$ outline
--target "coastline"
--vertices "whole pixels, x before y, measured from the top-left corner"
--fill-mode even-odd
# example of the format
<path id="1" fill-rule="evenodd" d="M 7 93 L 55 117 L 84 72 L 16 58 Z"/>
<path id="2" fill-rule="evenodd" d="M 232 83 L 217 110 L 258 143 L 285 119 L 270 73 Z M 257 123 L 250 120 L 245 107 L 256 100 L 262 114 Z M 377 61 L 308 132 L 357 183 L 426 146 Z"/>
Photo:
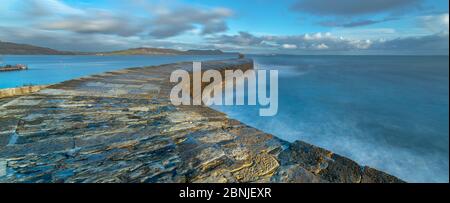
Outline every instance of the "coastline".
<path id="1" fill-rule="evenodd" d="M 0 171 L 5 171 L 0 176 L 0 182 L 355 182 L 404 182 L 399 179 L 380 171 L 366 166 L 361 166 L 349 159 L 301 141 L 290 143 L 235 120 L 227 118 L 225 114 L 204 106 L 184 106 L 174 107 L 169 103 L 168 96 L 172 86 L 167 79 L 173 69 L 190 69 L 190 63 L 177 63 L 150 67 L 125 69 L 67 81 L 47 87 L 41 91 L 16 98 L 0 106 L 2 122 L 6 124 L 0 131 Z M 253 68 L 253 62 L 248 59 L 231 60 L 206 62 L 203 69 L 246 69 Z M 12 143 L 11 138 L 18 133 L 18 139 Z"/>

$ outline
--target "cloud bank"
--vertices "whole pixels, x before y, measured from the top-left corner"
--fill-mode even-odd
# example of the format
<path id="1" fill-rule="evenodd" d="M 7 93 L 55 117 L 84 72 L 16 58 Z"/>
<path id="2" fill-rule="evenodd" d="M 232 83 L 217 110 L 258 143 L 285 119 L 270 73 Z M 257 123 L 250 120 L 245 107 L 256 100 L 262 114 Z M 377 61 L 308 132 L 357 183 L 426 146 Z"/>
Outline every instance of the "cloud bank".
<path id="1" fill-rule="evenodd" d="M 356 28 L 390 22 L 395 24 L 404 17 L 391 13 L 422 6 L 423 0 L 383 0 L 371 1 L 349 0 L 296 0 L 294 5 L 285 3 L 286 10 L 292 14 L 304 13 L 316 17 L 311 21 L 327 31 L 315 32 L 310 29 L 297 29 L 295 34 L 259 34 L 253 30 L 239 31 L 244 27 L 240 25 L 237 29 L 229 26 L 241 23 L 230 23 L 233 19 L 242 17 L 243 14 L 227 7 L 183 4 L 176 1 L 140 0 L 111 0 L 118 7 L 107 7 L 93 3 L 76 3 L 60 0 L 2 0 L 0 11 L 0 40 L 37 45 L 63 50 L 80 51 L 107 51 L 145 46 L 163 48 L 190 49 L 222 49 L 226 51 L 237 51 L 253 53 L 324 54 L 370 53 L 379 54 L 448 54 L 448 28 L 449 17 L 448 12 L 432 13 L 412 16 L 408 19 L 416 24 L 408 25 L 410 30 L 416 30 L 416 34 L 409 34 L 407 30 L 402 30 L 395 27 L 381 27 L 361 29 Z M 247 25 L 248 30 L 253 28 Z"/>
<path id="2" fill-rule="evenodd" d="M 197 8 L 191 7 L 183 7 L 160 15 L 156 17 L 156 19 L 152 20 L 150 24 L 153 28 L 150 32 L 150 35 L 157 38 L 166 38 L 175 36 L 179 35 L 184 32 L 196 29 L 196 25 L 201 27 L 201 34 L 211 34 L 223 32 L 228 30 L 228 26 L 224 20 L 232 15 L 232 11 L 228 9 L 224 8 L 217 8 L 209 10 L 205 10 Z"/>
<path id="3" fill-rule="evenodd" d="M 245 32 L 241 32 L 236 35 L 223 35 L 208 39 L 212 43 L 220 46 L 226 45 L 237 50 L 244 49 L 251 49 L 255 52 L 277 51 L 280 53 L 288 49 L 290 53 L 316 53 L 317 50 L 321 53 L 328 53 L 332 54 L 343 53 L 389 54 L 397 53 L 404 54 L 448 54 L 449 44 L 449 37 L 448 32 L 443 32 L 432 35 L 413 37 L 396 38 L 388 40 L 381 39 L 373 40 L 358 40 L 335 36 L 331 33 L 318 33 L 287 36 L 258 36 Z"/>
<path id="4" fill-rule="evenodd" d="M 156 12 L 146 17 L 139 17 L 123 12 L 114 12 L 103 9 L 92 8 L 80 9 L 68 6 L 60 1 L 54 0 L 24 0 L 25 14 L 28 19 L 34 19 L 37 17 L 39 21 L 36 23 L 39 28 L 50 30 L 58 30 L 84 33 L 115 34 L 121 36 L 131 36 L 139 34 L 146 34 L 161 39 L 176 36 L 195 29 L 200 26 L 202 34 L 212 34 L 226 31 L 228 27 L 225 20 L 232 15 L 232 11 L 225 8 L 211 8 L 213 9 L 197 8 L 184 5 L 165 12 Z"/>
<path id="5" fill-rule="evenodd" d="M 298 0 L 292 8 L 297 11 L 305 12 L 317 15 L 349 16 L 353 15 L 370 14 L 385 11 L 389 11 L 402 8 L 418 6 L 421 1 L 419 0 L 363 0 L 365 1 L 357 0 L 338 0 L 340 1 L 332 0 Z"/>

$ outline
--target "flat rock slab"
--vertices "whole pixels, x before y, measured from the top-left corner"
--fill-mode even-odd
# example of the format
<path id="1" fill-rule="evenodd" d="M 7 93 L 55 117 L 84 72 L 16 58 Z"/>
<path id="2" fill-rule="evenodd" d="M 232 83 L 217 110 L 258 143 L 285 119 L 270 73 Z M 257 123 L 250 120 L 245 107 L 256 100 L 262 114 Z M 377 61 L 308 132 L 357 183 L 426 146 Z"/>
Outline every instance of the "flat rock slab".
<path id="1" fill-rule="evenodd" d="M 179 63 L 159 66 L 126 69 L 68 81 L 54 85 L 35 93 L 18 97 L 0 99 L 0 182 L 69 182 L 80 183 L 115 182 L 402 182 L 401 180 L 372 168 L 360 166 L 351 160 L 328 151 L 302 142 L 289 143 L 232 119 L 227 118 L 224 114 L 203 106 L 174 106 L 170 103 L 169 94 L 173 84 L 169 82 L 170 73 L 177 69 L 191 70 L 192 63 Z M 248 69 L 253 68 L 253 62 L 249 59 L 203 62 L 203 70 Z"/>

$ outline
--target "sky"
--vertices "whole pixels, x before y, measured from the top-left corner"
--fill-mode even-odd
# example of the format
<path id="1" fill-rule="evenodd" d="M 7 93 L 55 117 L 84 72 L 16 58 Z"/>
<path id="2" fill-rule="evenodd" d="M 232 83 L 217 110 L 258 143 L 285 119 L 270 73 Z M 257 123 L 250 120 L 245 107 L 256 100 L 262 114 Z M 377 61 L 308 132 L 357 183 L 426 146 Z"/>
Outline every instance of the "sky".
<path id="1" fill-rule="evenodd" d="M 171 48 L 184 50 L 193 49 L 220 49 L 226 51 L 237 51 L 245 53 L 270 54 L 442 54 L 449 55 L 449 0 L 443 0 L 301 0 L 99 0 L 95 1 L 81 0 L 0 0 L 0 41 L 23 43 L 70 51 L 108 51 L 139 47 Z"/>

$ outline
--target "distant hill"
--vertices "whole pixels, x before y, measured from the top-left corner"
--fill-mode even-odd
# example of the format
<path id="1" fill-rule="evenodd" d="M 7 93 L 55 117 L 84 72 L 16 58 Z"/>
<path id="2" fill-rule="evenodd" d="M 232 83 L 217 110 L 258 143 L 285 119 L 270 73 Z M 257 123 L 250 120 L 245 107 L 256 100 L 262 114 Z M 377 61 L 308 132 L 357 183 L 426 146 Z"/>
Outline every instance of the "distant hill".
<path id="1" fill-rule="evenodd" d="M 225 53 L 220 50 L 189 50 L 185 52 L 186 54 L 195 55 L 218 55 L 223 54 Z"/>
<path id="2" fill-rule="evenodd" d="M 153 48 L 147 48 L 143 47 L 124 50 L 113 51 L 109 52 L 79 52 L 61 51 L 48 48 L 30 45 L 24 44 L 19 44 L 8 42 L 4 42 L 0 41 L 0 55 L 109 55 L 171 55 L 209 55 L 232 54 L 230 53 L 225 53 L 220 50 L 194 50 L 182 51 L 173 49 Z"/>
<path id="3" fill-rule="evenodd" d="M 105 55 L 215 55 L 226 54 L 220 50 L 194 50 L 182 51 L 173 49 L 151 48 L 146 48 L 142 47 L 140 48 L 135 48 L 124 50 L 115 51 L 111 52 L 97 53 L 98 56 L 100 54 Z"/>
<path id="4" fill-rule="evenodd" d="M 178 50 L 171 49 L 151 48 L 133 48 L 131 49 L 123 50 L 108 52 L 103 52 L 95 53 L 98 55 L 179 55 L 183 54 L 183 52 Z"/>
<path id="5" fill-rule="evenodd" d="M 0 54 L 3 55 L 68 55 L 77 54 L 76 52 L 72 52 L 60 51 L 48 48 L 24 44 L 19 44 L 8 42 L 4 42 L 0 41 Z"/>

